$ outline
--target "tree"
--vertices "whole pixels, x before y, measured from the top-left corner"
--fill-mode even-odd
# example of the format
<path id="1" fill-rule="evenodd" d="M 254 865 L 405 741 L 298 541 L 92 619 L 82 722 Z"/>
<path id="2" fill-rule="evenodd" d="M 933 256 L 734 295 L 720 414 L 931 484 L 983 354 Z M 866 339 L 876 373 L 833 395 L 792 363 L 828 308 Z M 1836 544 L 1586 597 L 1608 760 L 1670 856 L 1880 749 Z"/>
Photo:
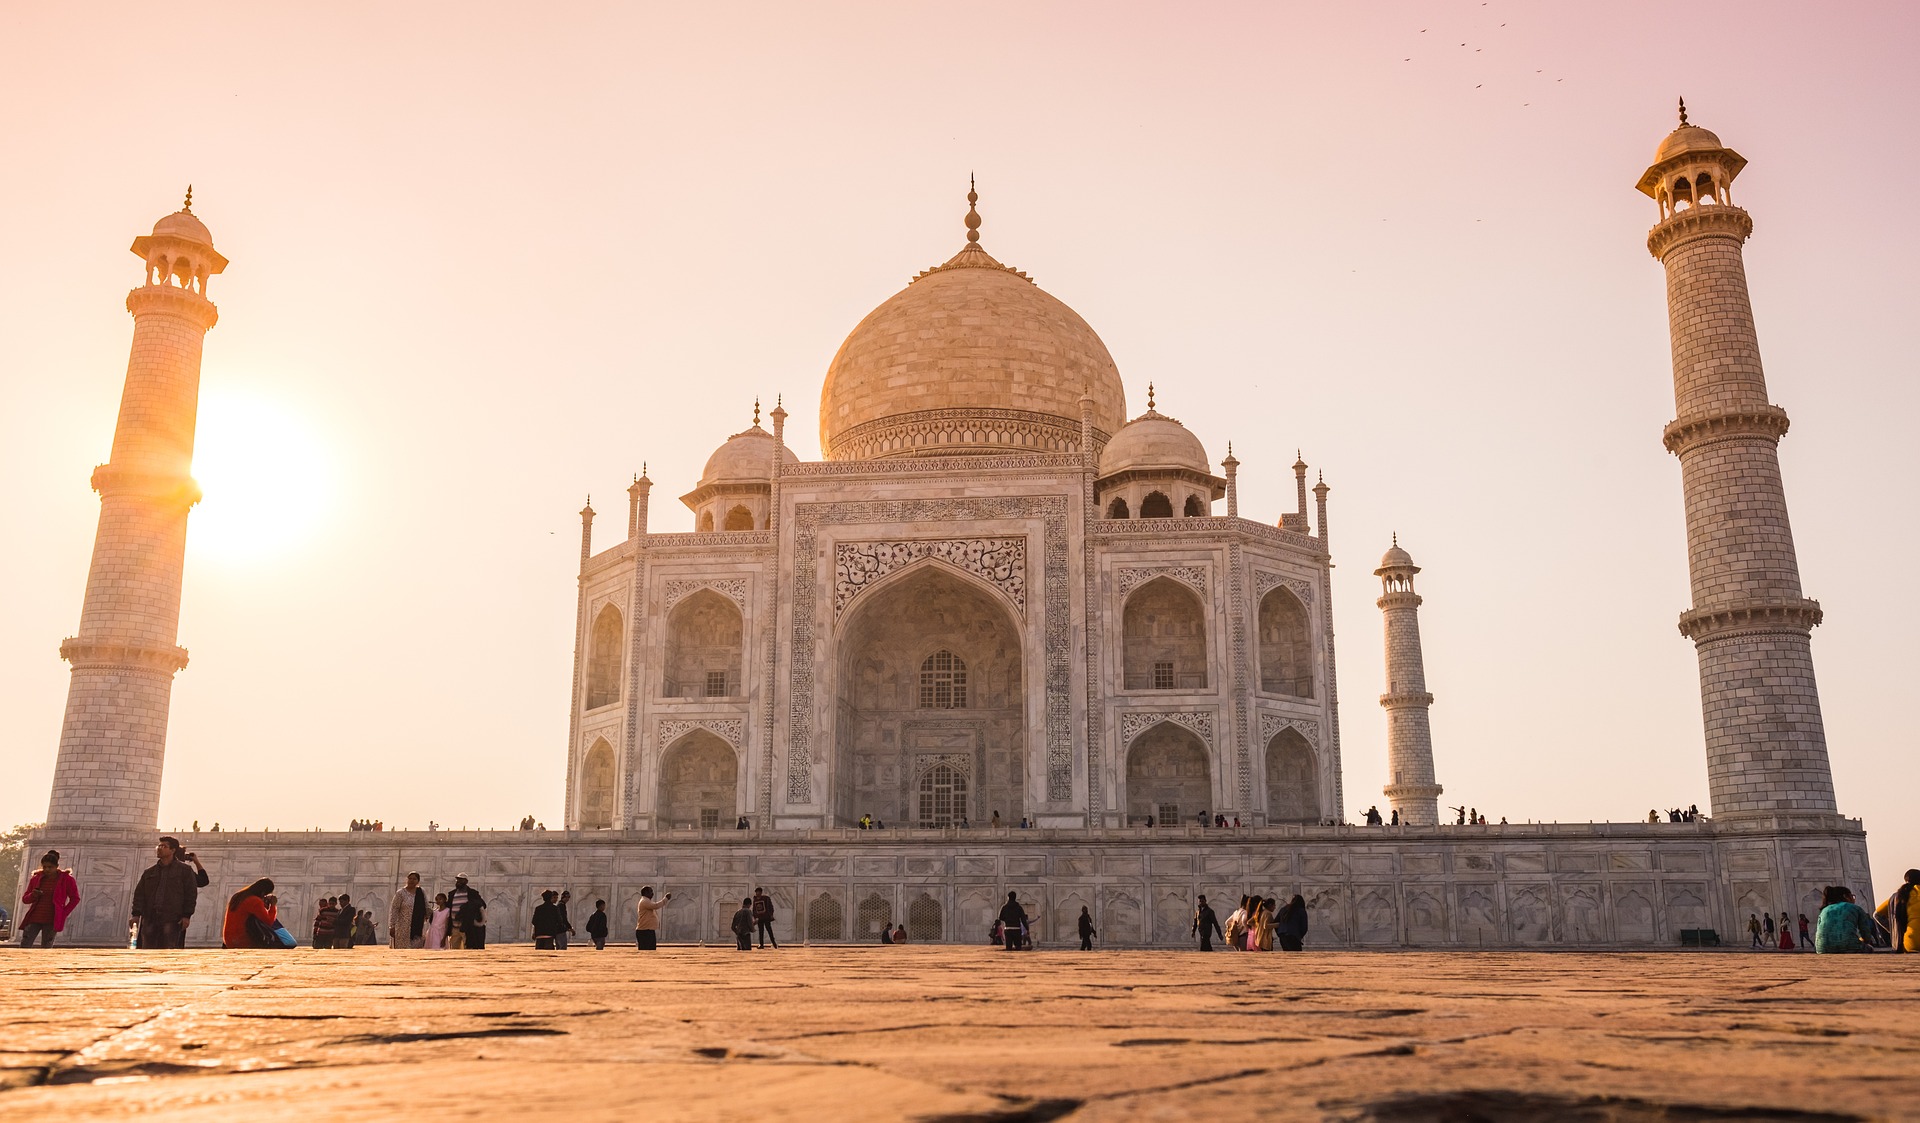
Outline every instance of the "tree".
<path id="1" fill-rule="evenodd" d="M 10 898 L 19 892 L 18 888 L 27 838 L 44 827 L 43 823 L 20 824 L 0 834 L 0 888 Z"/>

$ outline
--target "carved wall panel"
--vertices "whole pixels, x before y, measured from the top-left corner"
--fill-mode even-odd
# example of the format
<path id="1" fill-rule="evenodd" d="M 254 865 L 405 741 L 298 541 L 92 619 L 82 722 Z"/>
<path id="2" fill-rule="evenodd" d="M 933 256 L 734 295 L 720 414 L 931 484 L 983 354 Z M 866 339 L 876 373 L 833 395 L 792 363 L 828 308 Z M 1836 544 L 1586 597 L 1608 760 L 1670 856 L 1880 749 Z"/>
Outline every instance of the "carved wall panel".
<path id="1" fill-rule="evenodd" d="M 836 544 L 835 560 L 834 613 L 837 621 L 851 603 L 860 593 L 899 569 L 926 558 L 937 559 L 979 577 L 1003 592 L 1019 611 L 1024 614 L 1026 595 L 1026 539 L 1022 538 L 994 538 L 880 541 Z"/>
<path id="2" fill-rule="evenodd" d="M 1138 586 L 1161 576 L 1169 577 L 1190 587 L 1200 594 L 1204 603 L 1208 590 L 1207 569 L 1201 566 L 1123 567 L 1115 571 L 1115 588 L 1118 596 L 1122 601 Z"/>

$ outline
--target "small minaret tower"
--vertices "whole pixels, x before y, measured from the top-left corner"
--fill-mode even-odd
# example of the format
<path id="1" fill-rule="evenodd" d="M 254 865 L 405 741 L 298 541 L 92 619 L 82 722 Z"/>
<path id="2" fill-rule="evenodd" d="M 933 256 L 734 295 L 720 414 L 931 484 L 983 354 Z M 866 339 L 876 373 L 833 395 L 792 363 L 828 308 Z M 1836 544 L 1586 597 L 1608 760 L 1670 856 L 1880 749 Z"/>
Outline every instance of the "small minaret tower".
<path id="1" fill-rule="evenodd" d="M 173 675 L 189 661 L 177 638 L 188 512 L 201 495 L 190 475 L 204 334 L 217 322 L 217 308 L 205 296 L 209 276 L 222 273 L 228 261 L 214 249 L 208 228 L 191 213 L 191 188 L 182 209 L 159 220 L 150 235 L 136 238 L 130 249 L 145 262 L 145 284 L 130 291 L 125 304 L 135 320 L 131 351 L 109 462 L 95 469 L 91 482 L 102 505 L 78 632 L 61 644 L 61 657 L 71 664 L 71 677 L 48 815 L 49 826 L 94 825 L 146 830 L 156 827 Z"/>
<path id="2" fill-rule="evenodd" d="M 1436 782 L 1428 709 L 1434 697 L 1427 692 L 1417 610 L 1423 599 L 1415 592 L 1413 578 L 1420 570 L 1406 550 L 1398 547 L 1397 534 L 1374 574 L 1382 578 L 1383 594 L 1376 604 L 1383 611 L 1388 692 L 1379 698 L 1388 715 L 1388 760 L 1391 782 L 1383 789 L 1392 809 L 1397 810 L 1402 824 L 1433 825 L 1438 823 L 1438 798 L 1444 789 Z"/>
<path id="3" fill-rule="evenodd" d="M 1768 401 L 1741 250 L 1753 227 L 1748 212 L 1730 203 L 1730 184 L 1747 162 L 1706 129 L 1689 125 L 1682 100 L 1679 126 L 1663 140 L 1637 187 L 1658 203 L 1660 220 L 1649 234 L 1648 249 L 1666 268 L 1677 419 L 1665 427 L 1664 446 L 1679 458 L 1682 470 L 1693 608 L 1680 617 L 1680 632 L 1695 642 L 1700 672 L 1711 803 L 1714 815 L 1793 811 L 1834 812 L 1836 805 L 1810 648 L 1810 632 L 1823 616 L 1818 603 L 1803 596 L 1777 455 L 1777 443 L 1788 427 L 1787 413 Z"/>

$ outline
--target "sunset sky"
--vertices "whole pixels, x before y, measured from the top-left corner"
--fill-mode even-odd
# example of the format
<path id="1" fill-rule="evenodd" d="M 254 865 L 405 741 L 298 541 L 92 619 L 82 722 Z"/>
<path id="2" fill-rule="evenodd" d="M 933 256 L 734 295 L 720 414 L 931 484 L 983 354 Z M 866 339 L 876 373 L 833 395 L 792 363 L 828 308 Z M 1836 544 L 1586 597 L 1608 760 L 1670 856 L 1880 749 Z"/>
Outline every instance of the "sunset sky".
<path id="1" fill-rule="evenodd" d="M 1330 484 L 1347 814 L 1386 801 L 1377 560 L 1395 530 L 1418 561 L 1441 800 L 1516 820 L 1644 820 L 1648 809 L 1707 802 L 1695 659 L 1674 625 L 1688 601 L 1679 468 L 1659 442 L 1673 405 L 1662 270 L 1644 248 L 1656 205 L 1633 190 L 1684 93 L 1693 117 L 1750 160 L 1734 196 L 1756 219 L 1746 257 L 1771 395 L 1794 419 L 1780 452 L 1806 589 L 1827 611 L 1813 644 L 1841 810 L 1865 818 L 1880 893 L 1920 857 L 1907 561 L 1920 556 L 1915 361 L 1920 13 L 1910 5 L 1531 5 L 1450 4 L 325 5 L 19 5 L 8 11 L 0 202 L 14 219 L 0 282 L 0 467 L 11 493 L 0 572 L 0 821 L 44 818 L 68 677 L 57 646 L 76 626 L 98 508 L 87 477 L 106 458 L 132 329 L 121 301 L 142 273 L 126 246 L 195 186 L 195 209 L 232 265 L 209 286 L 222 318 L 208 338 L 181 639 L 193 662 L 175 681 L 163 824 L 339 828 L 356 815 L 403 827 L 561 823 L 581 500 L 595 496 L 598 551 L 625 534 L 625 487 L 644 460 L 654 481 L 653 530 L 692 529 L 680 503 L 713 447 L 784 393 L 792 445 L 816 459 L 820 381 L 839 342 L 870 309 L 961 245 L 967 174 L 978 174 L 983 245 L 1078 311 L 1108 343 L 1137 414 L 1153 381 L 1161 409 L 1240 462 L 1241 514 L 1270 522 L 1291 505 L 1295 447 Z"/>

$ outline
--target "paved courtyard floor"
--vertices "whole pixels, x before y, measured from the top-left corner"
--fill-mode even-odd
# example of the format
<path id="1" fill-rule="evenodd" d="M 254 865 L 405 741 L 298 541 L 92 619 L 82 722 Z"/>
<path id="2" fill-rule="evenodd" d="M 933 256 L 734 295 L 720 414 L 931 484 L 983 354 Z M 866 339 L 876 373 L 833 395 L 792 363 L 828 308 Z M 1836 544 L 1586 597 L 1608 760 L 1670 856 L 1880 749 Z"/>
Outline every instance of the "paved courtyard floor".
<path id="1" fill-rule="evenodd" d="M 121 1119 L 131 1114 L 198 1120 L 489 1119 L 1038 1121 L 1051 1119 L 1634 1120 L 1920 1118 L 1920 956 L 1822 957 L 1791 953 L 1341 953 L 999 952 L 983 947 L 874 945 L 741 953 L 714 948 L 475 952 L 171 952 L 0 949 L 0 1116 L 14 1120 Z"/>

